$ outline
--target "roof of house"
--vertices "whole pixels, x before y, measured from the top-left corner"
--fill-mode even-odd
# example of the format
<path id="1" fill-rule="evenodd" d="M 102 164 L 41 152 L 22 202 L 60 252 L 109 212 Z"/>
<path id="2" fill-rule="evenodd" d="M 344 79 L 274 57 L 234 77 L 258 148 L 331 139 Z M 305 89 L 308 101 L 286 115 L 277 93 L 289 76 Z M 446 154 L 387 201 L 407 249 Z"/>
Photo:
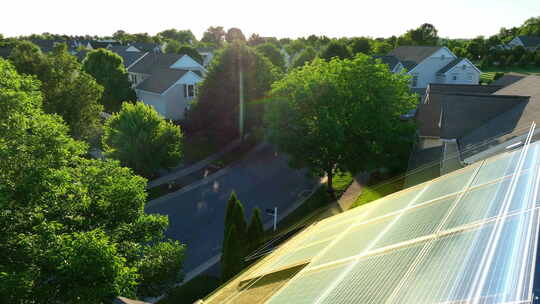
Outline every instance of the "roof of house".
<path id="1" fill-rule="evenodd" d="M 418 107 L 416 115 L 416 120 L 418 127 L 418 132 L 419 136 L 424 137 L 440 137 L 440 128 L 439 123 L 441 111 L 441 105 L 438 99 L 434 98 L 434 95 L 430 93 L 430 98 L 432 98 L 436 101 L 428 103 L 421 103 Z"/>
<path id="2" fill-rule="evenodd" d="M 496 85 L 504 87 L 512 84 L 522 79 L 528 75 L 519 73 L 512 72 L 508 73 L 505 73 L 503 76 L 496 80 L 491 83 L 491 85 Z"/>
<path id="3" fill-rule="evenodd" d="M 120 51 L 116 51 L 114 52 L 123 58 L 123 62 L 125 67 L 128 68 L 138 60 L 149 53 L 141 52 L 136 52 Z"/>
<path id="4" fill-rule="evenodd" d="M 152 74 L 152 70 L 157 69 L 163 69 L 168 68 L 182 57 L 184 55 L 174 54 L 164 54 L 154 53 L 150 52 L 139 61 L 133 66 L 129 70 L 130 72 L 148 74 Z"/>
<path id="5" fill-rule="evenodd" d="M 79 51 L 74 55 L 77 57 L 77 58 L 79 62 L 81 62 L 85 59 L 88 52 L 88 50 L 81 50 Z"/>
<path id="6" fill-rule="evenodd" d="M 131 45 L 135 46 L 138 49 L 144 51 L 151 51 L 155 49 L 160 47 L 160 45 L 155 43 L 151 43 L 135 42 L 136 43 L 132 43 L 128 44 Z"/>
<path id="7" fill-rule="evenodd" d="M 116 45 L 108 47 L 109 50 L 115 52 L 120 52 L 125 51 L 131 46 L 121 45 Z"/>
<path id="8" fill-rule="evenodd" d="M 404 65 L 408 70 L 418 64 L 441 48 L 440 46 L 400 46 L 390 52 L 388 55 L 397 57 Z M 408 64 L 409 68 L 407 68 Z"/>
<path id="9" fill-rule="evenodd" d="M 524 47 L 533 47 L 540 46 L 540 37 L 534 36 L 518 36 L 518 37 L 521 41 L 523 43 Z"/>
<path id="10" fill-rule="evenodd" d="M 398 58 L 394 56 L 390 56 L 386 55 L 387 56 L 373 56 L 373 58 L 382 60 L 381 61 L 381 62 L 388 65 L 390 70 L 392 71 L 400 62 Z"/>
<path id="11" fill-rule="evenodd" d="M 0 57 L 7 59 L 10 55 L 12 50 L 12 47 L 7 46 L 4 46 L 0 47 Z"/>
<path id="12" fill-rule="evenodd" d="M 456 139 L 475 130 L 499 115 L 508 111 L 516 106 L 526 104 L 528 100 L 528 97 L 519 96 L 493 95 L 480 94 L 476 95 L 468 94 L 440 94 L 442 112 L 440 122 L 441 128 L 440 137 L 446 139 Z"/>
<path id="13" fill-rule="evenodd" d="M 465 150 L 474 145 L 477 145 L 482 142 L 491 141 L 499 141 L 508 136 L 513 136 L 529 128 L 532 122 L 540 120 L 540 76 L 530 75 L 494 93 L 494 95 L 510 95 L 521 96 L 528 99 L 527 103 L 522 102 L 517 104 L 513 107 L 490 120 L 478 128 L 463 136 L 458 141 L 460 146 L 460 150 Z"/>
<path id="14" fill-rule="evenodd" d="M 187 73 L 189 72 L 189 70 L 171 69 L 159 69 L 157 68 L 152 71 L 152 76 L 148 77 L 144 81 L 137 85 L 136 89 L 142 90 L 159 94 L 163 93 Z"/>
<path id="15" fill-rule="evenodd" d="M 445 66 L 438 71 L 437 73 L 443 74 L 447 72 L 463 60 L 463 58 L 456 58 L 453 60 Z"/>
<path id="16" fill-rule="evenodd" d="M 149 75 L 151 76 L 147 78 L 135 88 L 138 89 L 161 94 L 170 87 L 190 70 L 184 69 L 174 69 L 169 67 L 172 65 L 185 55 L 173 54 L 164 54 L 149 52 L 132 66 L 129 68 L 129 72 L 136 73 L 140 73 Z M 196 70 L 191 71 L 201 77 L 203 76 L 200 71 Z M 139 53 L 133 52 L 132 54 L 141 54 Z"/>
<path id="17" fill-rule="evenodd" d="M 458 84 L 438 84 L 432 83 L 428 85 L 428 91 L 431 93 L 443 93 L 447 94 L 456 93 L 463 93 L 484 94 L 491 94 L 503 88 L 503 86 L 491 84 L 492 85 L 480 85 Z"/>

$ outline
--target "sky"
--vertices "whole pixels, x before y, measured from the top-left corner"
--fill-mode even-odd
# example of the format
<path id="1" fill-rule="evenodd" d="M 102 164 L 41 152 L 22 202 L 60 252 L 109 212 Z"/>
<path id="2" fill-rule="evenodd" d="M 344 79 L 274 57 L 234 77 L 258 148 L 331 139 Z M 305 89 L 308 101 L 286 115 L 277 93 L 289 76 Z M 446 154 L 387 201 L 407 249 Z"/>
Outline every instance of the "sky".
<path id="1" fill-rule="evenodd" d="M 298 0 L 197 0 L 193 1 L 179 0 L 94 0 L 90 1 L 66 0 L 23 0 L 13 1 L 3 0 L 1 6 L 0 33 L 6 36 L 26 35 L 46 32 L 58 34 L 108 36 L 121 29 L 129 33 L 146 32 L 152 35 L 169 28 L 190 29 L 198 39 L 209 26 L 239 27 L 248 38 L 253 33 L 265 36 L 297 38 L 313 34 L 331 37 L 348 37 L 359 36 L 382 37 L 397 36 L 424 23 L 431 23 L 438 29 L 440 37 L 459 38 L 472 38 L 480 35 L 489 36 L 497 33 L 501 27 L 519 26 L 528 18 L 540 15 L 540 0 L 456 0 L 452 1 L 402 0 L 348 0 L 312 1 Z"/>

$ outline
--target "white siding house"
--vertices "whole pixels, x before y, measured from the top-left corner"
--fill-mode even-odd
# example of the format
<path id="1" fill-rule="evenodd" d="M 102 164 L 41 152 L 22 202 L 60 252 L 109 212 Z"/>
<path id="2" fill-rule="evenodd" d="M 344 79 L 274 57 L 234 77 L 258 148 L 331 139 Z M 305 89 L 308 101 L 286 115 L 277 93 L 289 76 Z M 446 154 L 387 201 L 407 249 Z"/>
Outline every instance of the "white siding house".
<path id="1" fill-rule="evenodd" d="M 204 67 L 187 55 L 165 54 L 161 54 L 149 53 L 135 64 L 128 70 L 130 79 L 139 100 L 153 107 L 162 115 L 168 119 L 175 120 L 179 120 L 183 119 L 186 111 L 197 94 L 197 85 L 201 82 L 206 71 Z"/>
<path id="2" fill-rule="evenodd" d="M 379 57 L 383 62 L 388 64 L 391 71 L 395 73 L 404 71 L 411 76 L 411 88 L 416 89 L 425 89 L 431 83 L 466 84 L 478 84 L 479 82 L 481 71 L 467 59 L 463 58 L 459 58 L 446 47 L 430 46 L 401 46 L 392 51 L 388 55 Z"/>

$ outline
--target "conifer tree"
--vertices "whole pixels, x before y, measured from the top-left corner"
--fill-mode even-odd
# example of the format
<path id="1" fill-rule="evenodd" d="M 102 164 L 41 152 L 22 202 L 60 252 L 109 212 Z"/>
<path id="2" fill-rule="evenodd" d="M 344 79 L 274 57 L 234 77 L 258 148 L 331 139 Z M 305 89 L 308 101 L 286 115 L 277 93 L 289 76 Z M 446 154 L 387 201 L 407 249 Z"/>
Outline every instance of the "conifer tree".
<path id="1" fill-rule="evenodd" d="M 261 217 L 261 212 L 259 208 L 254 208 L 250 222 L 247 230 L 247 234 L 249 247 L 248 255 L 255 250 L 261 245 L 263 237 L 264 230 Z"/>

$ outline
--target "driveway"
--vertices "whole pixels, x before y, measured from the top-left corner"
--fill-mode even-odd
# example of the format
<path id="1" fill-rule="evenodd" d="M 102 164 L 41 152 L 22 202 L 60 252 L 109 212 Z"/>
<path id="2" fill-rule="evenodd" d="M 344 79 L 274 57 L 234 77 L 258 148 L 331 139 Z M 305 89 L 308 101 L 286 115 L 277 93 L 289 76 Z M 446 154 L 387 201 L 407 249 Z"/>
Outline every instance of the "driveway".
<path id="1" fill-rule="evenodd" d="M 154 204 L 150 204 L 146 209 L 146 213 L 157 213 L 169 216 L 169 228 L 166 233 L 167 237 L 177 240 L 187 245 L 187 254 L 183 270 L 187 273 L 214 256 L 221 252 L 226 204 L 231 192 L 235 191 L 239 199 L 243 203 L 248 221 L 254 207 L 259 207 L 263 212 L 263 222 L 271 221 L 271 217 L 264 214 L 266 208 L 278 207 L 278 212 L 285 209 L 296 201 L 304 190 L 312 188 L 316 183 L 315 179 L 307 177 L 305 170 L 295 170 L 288 167 L 286 156 L 276 152 L 271 146 L 267 145 L 259 149 L 251 152 L 245 159 L 231 167 L 227 173 L 208 183 L 186 192 L 179 191 L 177 195 L 171 195 L 164 201 Z"/>

